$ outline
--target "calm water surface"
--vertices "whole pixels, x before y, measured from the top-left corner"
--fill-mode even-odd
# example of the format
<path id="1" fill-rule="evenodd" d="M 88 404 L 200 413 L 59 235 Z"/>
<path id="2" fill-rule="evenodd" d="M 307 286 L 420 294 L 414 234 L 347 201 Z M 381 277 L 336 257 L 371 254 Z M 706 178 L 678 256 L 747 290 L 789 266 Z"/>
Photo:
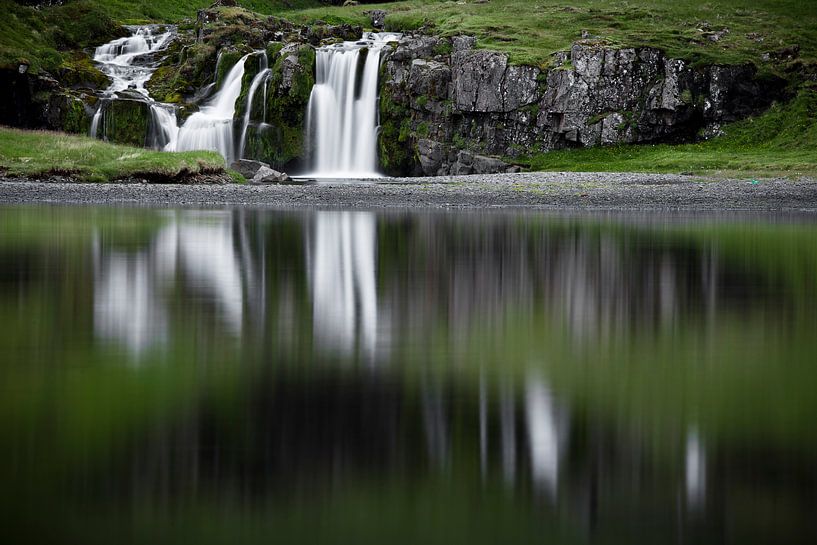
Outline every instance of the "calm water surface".
<path id="1" fill-rule="evenodd" d="M 640 213 L 576 216 L 523 213 L 280 212 L 239 209 L 175 210 L 62 207 L 0 207 L 0 529 L 4 543 L 740 543 L 816 543 L 817 498 L 817 224 L 814 217 L 766 216 L 714 217 Z"/>

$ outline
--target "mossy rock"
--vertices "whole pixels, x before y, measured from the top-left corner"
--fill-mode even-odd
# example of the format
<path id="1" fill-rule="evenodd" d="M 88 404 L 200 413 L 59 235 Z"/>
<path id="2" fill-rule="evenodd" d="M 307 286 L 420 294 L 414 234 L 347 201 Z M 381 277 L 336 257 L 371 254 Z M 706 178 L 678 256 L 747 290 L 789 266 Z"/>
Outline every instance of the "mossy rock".
<path id="1" fill-rule="evenodd" d="M 103 133 L 108 141 L 141 147 L 145 145 L 150 123 L 150 110 L 148 104 L 142 101 L 130 99 L 116 99 L 106 104 L 103 116 Z"/>
<path id="2" fill-rule="evenodd" d="M 263 124 L 253 124 L 248 127 L 245 151 L 245 156 L 266 162 L 274 168 L 281 170 L 290 169 L 304 157 L 304 131 L 299 127 L 293 127 L 285 125 Z"/>
<path id="3" fill-rule="evenodd" d="M 240 59 L 250 51 L 243 47 L 238 48 L 230 47 L 220 50 L 217 57 L 215 72 L 215 81 L 217 90 L 221 88 L 227 75 Z"/>
<path id="4" fill-rule="evenodd" d="M 60 126 L 64 132 L 80 134 L 87 134 L 90 128 L 91 118 L 91 112 L 88 106 L 81 98 L 70 95 L 65 95 L 62 103 Z"/>
<path id="5" fill-rule="evenodd" d="M 253 100 L 251 124 L 248 128 L 244 157 L 262 160 L 280 169 L 286 169 L 303 159 L 305 152 L 305 114 L 314 81 L 315 50 L 309 45 L 293 45 L 283 48 L 280 44 L 273 43 L 267 45 L 267 51 L 274 53 L 269 58 L 270 75 L 267 84 L 267 104 L 262 104 L 264 94 L 260 88 Z M 246 110 L 248 89 L 253 77 L 257 72 L 248 67 L 241 95 L 237 103 L 236 118 L 242 119 Z"/>
<path id="6" fill-rule="evenodd" d="M 407 175 L 413 172 L 416 164 L 414 147 L 415 139 L 411 129 L 411 113 L 408 108 L 394 101 L 389 87 L 384 87 L 381 91 L 379 107 L 380 119 L 380 130 L 378 136 L 378 156 L 381 168 L 388 174 L 394 176 Z"/>
<path id="7" fill-rule="evenodd" d="M 110 84 L 110 79 L 97 68 L 89 56 L 83 53 L 78 53 L 64 61 L 58 73 L 58 78 L 63 85 L 70 88 L 106 89 Z"/>

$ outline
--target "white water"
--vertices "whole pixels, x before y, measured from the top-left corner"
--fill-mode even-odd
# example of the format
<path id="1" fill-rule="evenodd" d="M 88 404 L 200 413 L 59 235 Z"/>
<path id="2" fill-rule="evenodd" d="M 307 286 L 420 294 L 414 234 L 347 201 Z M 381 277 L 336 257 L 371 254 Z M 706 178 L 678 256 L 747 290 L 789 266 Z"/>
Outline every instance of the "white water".
<path id="1" fill-rule="evenodd" d="M 309 247 L 309 261 L 310 283 L 313 301 L 313 327 L 316 344 L 326 352 L 347 356 L 357 353 L 371 361 L 375 354 L 378 321 L 376 283 L 376 221 L 374 215 L 368 212 L 337 212 L 323 211 L 316 214 L 313 239 Z"/>
<path id="2" fill-rule="evenodd" d="M 235 113 L 235 104 L 241 92 L 242 80 L 245 69 L 245 62 L 251 54 L 247 54 L 239 60 L 226 76 L 222 87 L 205 106 L 188 118 L 179 130 L 174 151 L 210 150 L 219 152 L 229 164 L 235 159 L 235 151 L 233 129 L 233 120 Z"/>
<path id="3" fill-rule="evenodd" d="M 243 158 L 246 145 L 246 140 L 247 130 L 250 123 L 252 112 L 252 106 L 255 95 L 259 87 L 263 86 L 264 93 L 263 98 L 263 121 L 266 122 L 266 89 L 271 72 L 268 66 L 268 60 L 266 52 L 262 52 L 260 62 L 260 70 L 251 83 L 248 91 L 245 112 L 242 124 L 242 129 L 239 144 L 238 158 Z"/>
<path id="4" fill-rule="evenodd" d="M 149 105 L 151 112 L 151 128 L 145 145 L 158 149 L 162 149 L 175 139 L 176 127 L 176 117 L 175 110 L 172 106 L 159 103 L 151 99 L 145 85 L 156 69 L 154 54 L 164 49 L 172 39 L 173 31 L 166 29 L 160 33 L 156 27 L 133 27 L 131 36 L 117 39 L 96 48 L 93 58 L 100 70 L 110 78 L 111 84 L 102 94 L 100 104 L 92 119 L 90 130 L 90 135 L 94 137 L 105 137 L 100 131 L 106 106 L 117 94 L 127 90 L 133 91 Z"/>
<path id="5" fill-rule="evenodd" d="M 116 99 L 118 93 L 128 90 L 134 91 L 149 105 L 151 114 L 150 130 L 146 140 L 146 145 L 155 149 L 175 151 L 209 150 L 219 152 L 229 164 L 236 158 L 234 127 L 235 104 L 240 94 L 246 59 L 251 55 L 260 53 L 262 72 L 255 78 L 248 98 L 249 102 L 241 133 L 240 149 L 243 154 L 244 139 L 251 114 L 250 109 L 254 93 L 266 80 L 269 74 L 265 52 L 257 52 L 243 56 L 227 74 L 221 87 L 201 109 L 192 115 L 179 128 L 174 105 L 154 101 L 150 97 L 145 85 L 156 69 L 152 55 L 166 47 L 172 37 L 172 31 L 157 33 L 154 27 L 133 27 L 133 35 L 115 40 L 96 49 L 94 59 L 102 71 L 111 78 L 112 84 L 104 91 L 99 107 L 92 120 L 90 134 L 95 137 L 103 137 L 104 117 L 107 104 Z"/>
<path id="6" fill-rule="evenodd" d="M 307 113 L 307 126 L 313 172 L 310 176 L 336 178 L 366 178 L 379 176 L 376 150 L 378 126 L 378 89 L 377 85 L 381 50 L 388 43 L 400 39 L 398 34 L 368 33 L 358 42 L 347 42 L 319 48 L 316 53 L 316 82 L 310 96 Z M 359 59 L 361 54 L 367 55 L 361 69 Z"/>

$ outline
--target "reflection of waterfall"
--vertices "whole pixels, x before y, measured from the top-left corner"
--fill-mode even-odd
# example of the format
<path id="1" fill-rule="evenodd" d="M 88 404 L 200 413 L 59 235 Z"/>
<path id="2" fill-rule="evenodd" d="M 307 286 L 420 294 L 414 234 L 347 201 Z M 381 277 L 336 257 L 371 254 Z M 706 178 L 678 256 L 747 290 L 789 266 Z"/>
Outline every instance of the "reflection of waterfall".
<path id="1" fill-rule="evenodd" d="M 99 257 L 94 288 L 94 320 L 96 335 L 101 338 L 120 341 L 128 350 L 137 355 L 154 343 L 164 343 L 167 337 L 167 325 L 168 321 L 166 309 L 161 303 L 151 262 L 145 255 L 132 256 L 122 252 L 112 251 L 103 258 Z"/>
<path id="2" fill-rule="evenodd" d="M 314 175 L 328 177 L 369 177 L 377 175 L 376 141 L 377 137 L 377 84 L 380 61 L 380 51 L 386 43 L 397 40 L 399 35 L 368 33 L 358 42 L 347 42 L 319 48 L 316 55 L 316 82 L 311 93 L 307 113 L 307 128 L 312 147 Z"/>
<path id="3" fill-rule="evenodd" d="M 118 341 L 137 355 L 149 347 L 165 343 L 171 326 L 172 289 L 178 281 L 183 282 L 186 290 L 203 294 L 202 300 L 215 302 L 218 318 L 236 335 L 241 333 L 243 313 L 242 281 L 238 253 L 233 244 L 233 230 L 229 215 L 193 215 L 187 213 L 178 221 L 174 221 L 160 229 L 147 248 L 133 253 L 106 249 L 97 241 L 95 252 L 96 263 L 94 318 L 95 330 L 98 337 Z"/>
<path id="4" fill-rule="evenodd" d="M 558 486 L 560 445 L 560 428 L 555 409 L 555 404 L 550 391 L 545 382 L 539 376 L 529 376 L 526 388 L 526 409 L 532 479 L 537 486 L 546 490 L 552 497 L 556 496 Z"/>
<path id="5" fill-rule="evenodd" d="M 351 355 L 356 346 L 362 356 L 373 357 L 375 349 L 377 322 L 377 305 L 375 275 L 375 249 L 376 235 L 374 214 L 361 212 L 317 212 L 315 220 L 315 229 L 310 265 L 315 343 L 328 350 L 335 350 L 344 355 Z"/>
<path id="6" fill-rule="evenodd" d="M 688 432 L 686 440 L 685 463 L 685 472 L 686 494 L 687 504 L 694 509 L 701 507 L 703 503 L 706 493 L 706 463 L 704 447 L 697 431 L 693 426 Z"/>

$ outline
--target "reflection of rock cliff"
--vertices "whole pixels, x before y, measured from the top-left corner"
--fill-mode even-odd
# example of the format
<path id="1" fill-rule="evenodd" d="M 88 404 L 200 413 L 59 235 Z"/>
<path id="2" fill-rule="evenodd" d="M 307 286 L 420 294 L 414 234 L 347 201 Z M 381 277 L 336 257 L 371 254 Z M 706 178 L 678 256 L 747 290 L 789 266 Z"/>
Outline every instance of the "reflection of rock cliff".
<path id="1" fill-rule="evenodd" d="M 392 327 L 412 331 L 420 337 L 447 328 L 455 338 L 466 338 L 469 331 L 502 331 L 504 321 L 509 317 L 521 320 L 543 312 L 578 340 L 611 338 L 638 330 L 666 327 L 701 311 L 712 312 L 719 303 L 724 275 L 713 252 L 674 247 L 659 251 L 644 248 L 614 236 L 566 229 L 528 228 L 502 221 L 479 225 L 466 221 L 454 221 L 456 236 L 436 236 L 435 232 L 453 232 L 435 221 L 419 221 L 412 224 L 412 234 L 405 259 L 410 265 L 405 273 L 384 276 L 381 296 L 391 313 Z"/>

